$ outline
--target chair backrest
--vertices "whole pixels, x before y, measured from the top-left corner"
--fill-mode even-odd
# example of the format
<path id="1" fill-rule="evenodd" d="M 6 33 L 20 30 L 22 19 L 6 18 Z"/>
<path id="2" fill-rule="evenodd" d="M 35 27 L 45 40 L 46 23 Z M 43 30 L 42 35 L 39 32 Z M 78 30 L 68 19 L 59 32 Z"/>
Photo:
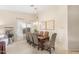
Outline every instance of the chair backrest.
<path id="1" fill-rule="evenodd" d="M 37 44 L 38 44 L 38 38 L 36 34 L 34 32 L 32 35 L 34 43 Z"/>
<path id="2" fill-rule="evenodd" d="M 26 40 L 29 40 L 29 33 L 27 31 L 26 36 Z"/>
<path id="3" fill-rule="evenodd" d="M 6 49 L 5 42 L 3 41 L 1 42 L 0 43 L 0 54 L 5 54 L 6 53 Z"/>
<path id="4" fill-rule="evenodd" d="M 49 37 L 49 32 L 45 31 L 43 35 L 45 37 Z"/>
<path id="5" fill-rule="evenodd" d="M 43 36 L 43 31 L 40 31 L 39 35 Z"/>
<path id="6" fill-rule="evenodd" d="M 29 39 L 32 43 L 33 42 L 32 33 L 29 32 L 28 35 L 29 35 Z"/>
<path id="7" fill-rule="evenodd" d="M 57 34 L 58 33 L 53 33 L 55 34 L 52 34 L 50 42 L 50 46 L 53 47 L 55 46 L 55 42 Z"/>

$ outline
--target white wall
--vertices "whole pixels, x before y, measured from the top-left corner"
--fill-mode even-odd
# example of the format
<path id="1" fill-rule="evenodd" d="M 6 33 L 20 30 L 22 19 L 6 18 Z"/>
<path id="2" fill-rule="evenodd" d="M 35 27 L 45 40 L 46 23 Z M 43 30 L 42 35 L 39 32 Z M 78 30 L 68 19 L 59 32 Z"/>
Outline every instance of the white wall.
<path id="1" fill-rule="evenodd" d="M 22 18 L 26 21 L 29 20 L 33 20 L 34 18 L 32 14 L 20 13 L 16 12 L 6 11 L 2 10 L 4 11 L 0 10 L 0 23 L 2 23 L 4 25 L 12 24 L 15 23 L 17 18 Z"/>
<path id="2" fill-rule="evenodd" d="M 74 6 L 68 6 L 68 46 L 69 50 L 76 51 L 78 50 L 79 52 L 79 6 L 75 5 L 77 6 L 72 5 Z"/>
<path id="3" fill-rule="evenodd" d="M 60 6 L 62 5 L 58 6 L 52 7 L 46 10 L 44 10 L 44 11 L 39 13 L 39 21 L 53 20 L 55 20 L 55 31 L 51 30 L 47 30 L 51 33 L 52 33 L 56 31 L 57 33 L 56 47 L 62 50 L 67 49 L 68 49 L 68 45 L 67 34 L 67 6 Z M 52 25 L 51 27 L 53 27 Z"/>

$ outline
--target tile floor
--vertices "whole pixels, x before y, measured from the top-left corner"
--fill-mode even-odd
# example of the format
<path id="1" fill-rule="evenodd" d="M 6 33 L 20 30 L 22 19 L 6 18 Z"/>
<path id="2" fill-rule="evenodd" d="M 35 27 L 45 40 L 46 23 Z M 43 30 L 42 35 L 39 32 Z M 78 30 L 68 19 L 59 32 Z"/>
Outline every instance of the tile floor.
<path id="1" fill-rule="evenodd" d="M 44 50 L 43 51 L 39 50 L 38 52 L 37 48 L 35 48 L 30 45 L 25 41 L 27 40 L 19 40 L 7 46 L 7 54 L 49 54 L 49 52 Z M 65 52 L 64 51 L 56 50 L 55 53 L 52 49 L 52 54 L 64 54 Z"/>

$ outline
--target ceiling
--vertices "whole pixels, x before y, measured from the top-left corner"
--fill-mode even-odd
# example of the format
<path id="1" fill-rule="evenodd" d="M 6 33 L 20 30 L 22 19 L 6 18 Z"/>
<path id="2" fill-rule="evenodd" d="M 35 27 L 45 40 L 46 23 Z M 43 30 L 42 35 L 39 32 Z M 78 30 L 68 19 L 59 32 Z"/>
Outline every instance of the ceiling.
<path id="1" fill-rule="evenodd" d="M 52 12 L 53 10 L 59 10 L 57 9 L 59 7 L 58 5 L 0 5 L 0 14 L 1 16 L 0 16 L 0 25 L 5 25 L 5 24 L 12 24 L 13 22 L 15 22 L 17 16 L 17 18 L 22 17 L 26 19 L 26 16 L 24 16 L 24 14 L 23 15 L 22 14 L 20 16 L 19 13 L 18 13 L 18 16 L 14 14 L 10 14 L 9 12 L 7 16 L 7 12 L 5 13 L 5 11 L 12 11 L 12 12 L 31 13 L 31 14 L 34 14 L 35 12 L 34 8 L 37 8 L 37 11 L 39 13 L 45 11 L 46 12 L 46 10 L 50 10 L 52 8 Z M 30 17 L 31 20 L 28 20 L 28 22 L 30 21 L 30 22 L 33 22 L 34 20 L 32 21 L 32 18 Z M 28 16 L 27 19 L 29 18 Z M 9 15 L 11 15 L 10 17 Z M 14 17 L 13 15 L 15 15 Z M 27 20 L 26 21 L 27 21 Z"/>
<path id="2" fill-rule="evenodd" d="M 56 8 L 56 6 L 52 5 L 0 5 L 0 10 L 2 10 L 13 11 L 17 12 L 30 13 L 35 13 L 34 7 L 35 9 L 36 7 L 38 12 L 44 11 L 52 7 L 52 8 Z"/>

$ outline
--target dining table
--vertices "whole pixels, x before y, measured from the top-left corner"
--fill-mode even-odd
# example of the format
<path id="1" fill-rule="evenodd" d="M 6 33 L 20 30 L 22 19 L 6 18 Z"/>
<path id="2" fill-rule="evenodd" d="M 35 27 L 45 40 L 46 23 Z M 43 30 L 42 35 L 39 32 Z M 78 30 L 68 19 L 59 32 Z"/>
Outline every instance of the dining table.
<path id="1" fill-rule="evenodd" d="M 44 48 L 44 43 L 49 40 L 49 37 L 39 36 L 38 37 L 38 44 L 39 42 L 38 46 L 39 44 L 38 50 L 40 47 L 42 51 Z"/>

